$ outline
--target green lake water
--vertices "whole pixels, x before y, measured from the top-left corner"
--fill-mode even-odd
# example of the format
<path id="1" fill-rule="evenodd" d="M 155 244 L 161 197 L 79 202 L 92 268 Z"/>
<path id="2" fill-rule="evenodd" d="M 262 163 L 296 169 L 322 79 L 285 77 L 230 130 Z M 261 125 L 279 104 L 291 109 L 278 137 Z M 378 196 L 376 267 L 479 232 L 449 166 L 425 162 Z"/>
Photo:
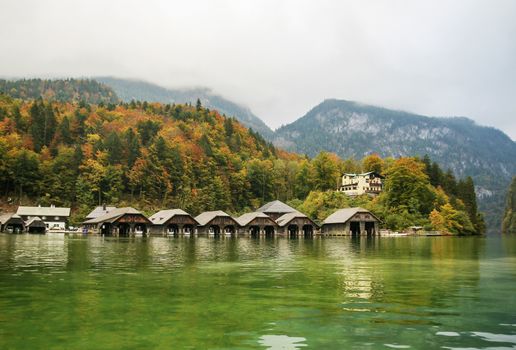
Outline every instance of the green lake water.
<path id="1" fill-rule="evenodd" d="M 308 240 L 228 238 L 140 238 L 132 239 L 54 235 L 2 235 L 0 239 L 0 349 L 361 349 L 516 349 L 516 237 L 475 237 L 317 238 Z"/>

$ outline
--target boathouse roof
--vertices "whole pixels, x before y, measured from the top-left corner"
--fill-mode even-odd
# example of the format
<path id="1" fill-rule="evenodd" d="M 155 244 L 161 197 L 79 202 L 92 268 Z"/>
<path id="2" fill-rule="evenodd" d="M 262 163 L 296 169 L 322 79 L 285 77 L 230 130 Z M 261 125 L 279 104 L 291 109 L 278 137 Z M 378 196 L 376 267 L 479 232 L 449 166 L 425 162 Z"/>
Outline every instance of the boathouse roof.
<path id="1" fill-rule="evenodd" d="M 108 213 L 114 210 L 115 209 L 117 209 L 117 207 L 113 206 L 98 206 L 90 212 L 86 217 L 86 219 L 91 219 L 99 217 Z"/>
<path id="2" fill-rule="evenodd" d="M 171 209 L 167 210 L 162 210 L 154 214 L 149 218 L 153 225 L 160 225 L 164 224 L 177 215 L 181 215 L 192 216 L 185 211 L 181 209 Z"/>
<path id="3" fill-rule="evenodd" d="M 104 215 L 100 216 L 96 218 L 85 221 L 84 224 L 95 224 L 103 222 L 108 222 L 112 223 L 119 219 L 121 217 L 127 214 L 138 214 L 143 215 L 141 212 L 134 208 L 130 207 L 125 207 L 123 208 L 117 208 Z"/>
<path id="4" fill-rule="evenodd" d="M 235 219 L 238 223 L 241 226 L 245 226 L 249 224 L 252 221 L 257 218 L 269 218 L 272 222 L 272 220 L 269 216 L 262 212 L 253 212 L 249 213 L 246 213 Z"/>
<path id="5" fill-rule="evenodd" d="M 36 216 L 37 217 L 33 217 L 26 222 L 25 225 L 25 226 L 30 227 L 46 227 L 46 225 L 42 219 Z"/>
<path id="6" fill-rule="evenodd" d="M 376 220 L 380 221 L 375 215 L 368 210 L 360 207 L 356 207 L 352 208 L 346 208 L 340 209 L 335 212 L 326 218 L 323 222 L 323 224 L 340 224 L 345 223 L 351 219 L 355 214 L 360 213 L 365 213 L 369 214 L 375 218 Z"/>
<path id="7" fill-rule="evenodd" d="M 217 217 L 228 217 L 234 220 L 231 216 L 223 211 L 219 210 L 217 211 L 210 211 L 204 212 L 200 214 L 194 218 L 201 226 L 204 226 Z"/>
<path id="8" fill-rule="evenodd" d="M 66 217 L 70 216 L 70 208 L 50 206 L 51 207 L 45 207 L 37 206 L 39 207 L 23 206 L 19 206 L 16 214 L 23 216 L 55 216 Z"/>
<path id="9" fill-rule="evenodd" d="M 286 213 L 297 212 L 297 210 L 282 202 L 278 200 L 275 200 L 264 205 L 258 209 L 257 208 L 256 212 L 271 213 Z"/>
<path id="10" fill-rule="evenodd" d="M 23 223 L 23 221 L 21 217 L 15 213 L 6 213 L 2 215 L 0 215 L 0 224 L 4 224 L 8 222 L 9 220 L 20 221 Z"/>
<path id="11" fill-rule="evenodd" d="M 300 212 L 296 211 L 296 212 L 287 213 L 283 215 L 276 220 L 276 223 L 281 227 L 283 227 L 287 225 L 293 220 L 297 218 L 301 218 L 310 220 L 314 226 L 319 226 L 316 224 L 309 218 L 304 214 Z"/>

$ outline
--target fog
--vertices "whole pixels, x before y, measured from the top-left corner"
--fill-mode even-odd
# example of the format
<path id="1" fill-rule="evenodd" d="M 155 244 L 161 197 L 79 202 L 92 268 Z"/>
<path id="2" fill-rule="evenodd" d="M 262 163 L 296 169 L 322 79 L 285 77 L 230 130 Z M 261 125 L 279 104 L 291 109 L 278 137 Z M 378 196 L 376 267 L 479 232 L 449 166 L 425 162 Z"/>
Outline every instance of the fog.
<path id="1" fill-rule="evenodd" d="M 6 77 L 84 77 L 105 75 L 140 79 L 170 87 L 205 86 L 234 101 L 247 106 L 272 128 L 294 121 L 326 98 L 342 98 L 434 116 L 468 116 L 483 125 L 496 126 L 516 140 L 516 0 L 397 1 L 217 1 L 46 1 L 2 0 L 0 4 L 0 75 Z"/>

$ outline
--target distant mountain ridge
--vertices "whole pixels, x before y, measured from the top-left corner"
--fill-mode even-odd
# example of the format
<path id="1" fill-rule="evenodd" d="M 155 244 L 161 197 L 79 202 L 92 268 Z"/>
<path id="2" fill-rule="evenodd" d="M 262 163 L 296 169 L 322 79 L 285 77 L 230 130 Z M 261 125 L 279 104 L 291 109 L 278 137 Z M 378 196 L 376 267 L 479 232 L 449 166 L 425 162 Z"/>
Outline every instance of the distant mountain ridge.
<path id="1" fill-rule="evenodd" d="M 329 99 L 310 110 L 306 115 L 292 123 L 276 130 L 274 144 L 287 150 L 314 156 L 320 149 L 337 153 L 341 157 L 353 157 L 360 158 L 369 153 L 378 153 L 384 157 L 395 157 L 427 154 L 445 168 L 450 168 L 460 177 L 471 175 L 475 181 L 481 209 L 487 213 L 488 223 L 499 227 L 503 211 L 504 192 L 516 170 L 516 143 L 501 131 L 494 128 L 479 126 L 469 119 L 464 117 L 444 118 L 428 117 L 405 112 L 386 109 L 344 100 Z"/>
<path id="2" fill-rule="evenodd" d="M 211 109 L 215 109 L 221 113 L 230 117 L 234 117 L 247 127 L 252 129 L 258 132 L 267 139 L 272 139 L 273 135 L 273 131 L 259 118 L 250 111 L 250 109 L 228 100 L 216 94 L 209 89 L 205 88 L 194 88 L 178 89 L 166 88 L 147 82 L 136 80 L 122 79 L 111 77 L 95 77 L 94 79 L 112 88 L 121 99 L 126 102 L 133 100 L 138 100 L 151 102 L 170 103 L 190 103 L 194 104 L 199 97 L 203 106 Z"/>
<path id="3" fill-rule="evenodd" d="M 46 79 L 33 78 L 29 79 L 0 79 L 0 93 L 6 94 L 14 98 L 27 99 L 36 99 L 40 98 L 62 102 L 77 102 L 82 101 L 86 103 L 99 104 L 117 103 L 119 99 L 115 92 L 108 86 L 97 81 L 89 79 Z"/>

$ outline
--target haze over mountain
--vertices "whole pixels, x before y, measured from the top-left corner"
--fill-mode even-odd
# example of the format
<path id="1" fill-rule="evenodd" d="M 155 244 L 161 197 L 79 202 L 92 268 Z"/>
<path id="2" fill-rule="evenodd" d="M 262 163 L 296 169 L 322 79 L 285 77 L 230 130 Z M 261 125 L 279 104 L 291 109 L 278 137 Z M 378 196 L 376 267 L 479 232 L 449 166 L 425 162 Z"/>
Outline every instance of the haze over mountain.
<path id="1" fill-rule="evenodd" d="M 249 108 L 243 106 L 224 98 L 207 88 L 192 88 L 176 89 L 166 88 L 150 83 L 138 80 L 121 79 L 112 77 L 97 77 L 96 80 L 105 84 L 112 88 L 121 99 L 126 102 L 133 100 L 138 100 L 151 102 L 170 103 L 174 103 L 178 104 L 187 103 L 195 104 L 198 97 L 201 101 L 203 106 L 217 110 L 222 114 L 229 116 L 233 116 L 246 126 L 258 132 L 267 139 L 271 139 L 273 135 L 273 131 L 259 118 L 251 112 Z"/>
<path id="2" fill-rule="evenodd" d="M 342 100 L 329 99 L 316 106 L 300 119 L 276 130 L 274 143 L 278 146 L 294 152 L 305 153 L 311 156 L 322 150 L 334 152 L 344 158 L 352 156 L 358 158 L 370 153 L 377 153 L 384 157 L 414 156 L 427 154 L 445 168 L 450 168 L 458 177 L 472 176 L 477 187 L 477 194 L 480 199 L 480 207 L 487 215 L 488 223 L 499 228 L 503 211 L 505 191 L 512 177 L 516 172 L 516 143 L 501 131 L 494 128 L 479 126 L 469 119 L 464 117 L 446 118 L 429 117 Z"/>

